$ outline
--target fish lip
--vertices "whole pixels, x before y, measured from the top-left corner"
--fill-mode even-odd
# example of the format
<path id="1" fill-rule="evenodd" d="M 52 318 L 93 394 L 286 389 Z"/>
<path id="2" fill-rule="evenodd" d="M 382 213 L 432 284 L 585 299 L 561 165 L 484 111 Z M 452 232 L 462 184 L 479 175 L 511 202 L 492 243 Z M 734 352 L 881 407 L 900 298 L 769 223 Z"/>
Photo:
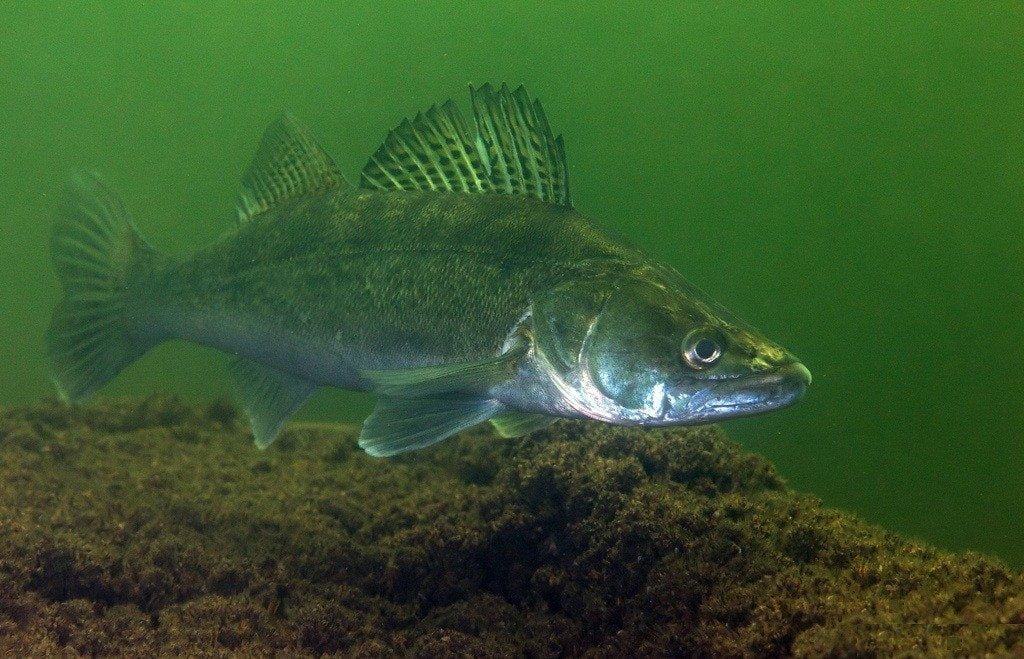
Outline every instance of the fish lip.
<path id="1" fill-rule="evenodd" d="M 812 380 L 811 373 L 801 362 L 793 361 L 754 377 L 743 377 L 724 382 L 722 389 L 715 397 L 721 400 L 733 396 L 747 394 L 752 396 L 752 400 L 721 402 L 709 401 L 703 409 L 712 411 L 716 417 L 727 418 L 752 414 L 787 407 L 801 400 Z"/>

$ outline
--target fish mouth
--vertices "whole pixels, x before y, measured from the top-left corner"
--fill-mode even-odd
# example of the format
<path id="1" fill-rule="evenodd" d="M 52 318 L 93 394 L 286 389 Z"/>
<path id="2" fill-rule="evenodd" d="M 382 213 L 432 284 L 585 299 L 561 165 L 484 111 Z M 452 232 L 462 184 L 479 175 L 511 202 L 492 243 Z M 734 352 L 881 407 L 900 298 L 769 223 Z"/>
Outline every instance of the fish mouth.
<path id="1" fill-rule="evenodd" d="M 737 378 L 736 380 L 723 382 L 712 390 L 710 398 L 702 407 L 701 414 L 709 420 L 720 420 L 756 414 L 789 406 L 800 400 L 804 395 L 812 380 L 811 372 L 801 362 L 791 362 L 765 373 L 752 377 Z"/>

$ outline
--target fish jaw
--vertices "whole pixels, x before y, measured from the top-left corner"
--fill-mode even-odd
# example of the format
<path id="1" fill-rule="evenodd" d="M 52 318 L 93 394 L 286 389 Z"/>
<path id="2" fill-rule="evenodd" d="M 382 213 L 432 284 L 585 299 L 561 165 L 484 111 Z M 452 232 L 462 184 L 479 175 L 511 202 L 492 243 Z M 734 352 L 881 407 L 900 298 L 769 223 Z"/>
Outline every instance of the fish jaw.
<path id="1" fill-rule="evenodd" d="M 803 398 L 812 379 L 810 371 L 799 361 L 791 361 L 776 368 L 753 375 L 703 383 L 699 389 L 687 391 L 685 387 L 678 387 L 668 394 L 670 412 L 664 417 L 664 422 L 650 425 L 691 425 L 717 422 L 734 418 L 750 416 L 788 407 Z"/>

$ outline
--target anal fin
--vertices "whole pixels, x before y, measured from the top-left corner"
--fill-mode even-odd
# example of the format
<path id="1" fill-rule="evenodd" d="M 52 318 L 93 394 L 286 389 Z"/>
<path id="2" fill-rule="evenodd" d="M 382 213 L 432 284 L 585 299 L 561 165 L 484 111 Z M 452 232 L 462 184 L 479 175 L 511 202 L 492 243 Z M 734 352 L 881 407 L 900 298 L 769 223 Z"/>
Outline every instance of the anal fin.
<path id="1" fill-rule="evenodd" d="M 429 446 L 472 426 L 487 420 L 502 408 L 499 402 L 489 399 L 452 397 L 448 398 L 398 398 L 382 395 L 370 416 L 365 420 L 359 439 L 359 446 L 372 456 L 385 457 Z"/>
<path id="2" fill-rule="evenodd" d="M 243 358 L 238 358 L 232 362 L 230 369 L 236 395 L 250 423 L 256 446 L 262 450 L 272 443 L 285 423 L 318 388 L 316 384 L 289 374 Z"/>

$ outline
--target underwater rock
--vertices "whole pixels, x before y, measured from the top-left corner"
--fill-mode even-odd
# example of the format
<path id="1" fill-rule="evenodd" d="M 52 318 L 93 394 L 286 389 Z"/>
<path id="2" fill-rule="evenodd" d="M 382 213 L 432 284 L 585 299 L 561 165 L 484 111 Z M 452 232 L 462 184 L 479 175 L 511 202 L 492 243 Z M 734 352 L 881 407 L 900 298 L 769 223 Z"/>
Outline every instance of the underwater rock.
<path id="1" fill-rule="evenodd" d="M 231 406 L 221 401 L 196 409 L 172 397 L 158 397 L 80 407 L 51 402 L 0 413 L 0 654 L 245 654 L 249 655 L 553 655 L 978 654 L 1024 653 L 1024 577 L 981 555 L 945 553 L 870 526 L 788 489 L 766 460 L 740 451 L 717 427 L 643 431 L 564 421 L 519 440 L 498 440 L 484 426 L 430 449 L 390 460 L 373 459 L 355 448 L 356 428 L 294 423 L 270 450 L 259 452 Z"/>

